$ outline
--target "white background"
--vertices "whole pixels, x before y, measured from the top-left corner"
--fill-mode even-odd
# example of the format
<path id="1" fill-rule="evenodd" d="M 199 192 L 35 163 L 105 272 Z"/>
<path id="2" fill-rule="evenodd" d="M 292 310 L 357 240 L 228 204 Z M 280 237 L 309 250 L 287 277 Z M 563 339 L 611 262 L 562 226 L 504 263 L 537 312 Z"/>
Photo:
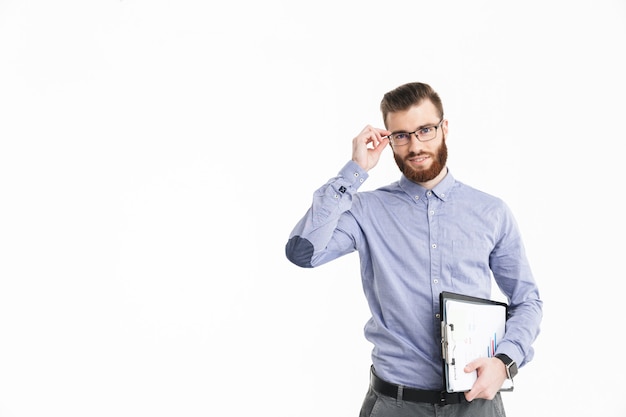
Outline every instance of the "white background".
<path id="1" fill-rule="evenodd" d="M 0 416 L 357 416 L 368 383 L 369 345 L 361 331 L 369 315 L 360 286 L 356 254 L 313 270 L 296 268 L 283 255 L 289 232 L 310 204 L 313 191 L 336 173 L 351 156 L 351 139 L 367 124 L 382 126 L 378 105 L 383 93 L 407 81 L 427 81 L 441 94 L 449 124 L 449 166 L 458 180 L 506 199 L 518 219 L 546 309 L 534 361 L 520 372 L 514 393 L 503 394 L 508 415 L 625 416 L 621 349 L 624 228 L 623 178 L 626 12 L 625 1 L 432 1 L 342 2 L 154 0 L 0 0 Z M 387 150 L 363 189 L 394 182 L 400 175 Z"/>

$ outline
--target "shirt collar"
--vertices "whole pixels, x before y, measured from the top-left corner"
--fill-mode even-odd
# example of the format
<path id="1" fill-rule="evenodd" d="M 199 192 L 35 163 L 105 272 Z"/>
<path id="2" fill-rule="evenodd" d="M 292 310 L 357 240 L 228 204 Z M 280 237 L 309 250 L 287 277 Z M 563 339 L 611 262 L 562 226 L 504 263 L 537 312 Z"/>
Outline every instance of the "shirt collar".
<path id="1" fill-rule="evenodd" d="M 435 186 L 432 190 L 428 190 L 420 185 L 415 183 L 410 180 L 403 174 L 400 179 L 400 187 L 408 194 L 413 197 L 417 195 L 424 196 L 428 191 L 432 191 L 435 196 L 444 201 L 446 201 L 449 197 L 450 192 L 455 182 L 455 180 L 449 168 L 447 173 L 440 183 Z"/>

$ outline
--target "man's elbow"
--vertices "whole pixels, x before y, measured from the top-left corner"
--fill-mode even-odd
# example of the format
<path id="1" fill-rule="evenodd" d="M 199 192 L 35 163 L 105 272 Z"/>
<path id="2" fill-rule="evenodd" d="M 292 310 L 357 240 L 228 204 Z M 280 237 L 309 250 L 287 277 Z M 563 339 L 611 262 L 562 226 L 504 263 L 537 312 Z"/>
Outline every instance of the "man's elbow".
<path id="1" fill-rule="evenodd" d="M 314 252 L 314 248 L 311 242 L 299 236 L 295 236 L 290 238 L 286 245 L 285 249 L 286 257 L 295 265 L 305 268 L 312 268 L 311 260 Z"/>

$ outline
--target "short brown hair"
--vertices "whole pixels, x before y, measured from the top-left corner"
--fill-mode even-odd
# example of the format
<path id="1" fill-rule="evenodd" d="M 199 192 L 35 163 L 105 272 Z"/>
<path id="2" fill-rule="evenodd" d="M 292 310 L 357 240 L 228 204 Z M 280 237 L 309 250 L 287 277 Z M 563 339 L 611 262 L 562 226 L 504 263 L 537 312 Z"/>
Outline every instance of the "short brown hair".
<path id="1" fill-rule="evenodd" d="M 419 105 L 422 101 L 427 99 L 431 101 L 439 111 L 440 118 L 443 118 L 443 106 L 439 96 L 428 84 L 416 82 L 412 82 L 400 86 L 386 93 L 381 102 L 380 107 L 385 125 L 387 127 L 387 122 L 386 118 L 389 113 L 407 110 L 414 105 Z"/>

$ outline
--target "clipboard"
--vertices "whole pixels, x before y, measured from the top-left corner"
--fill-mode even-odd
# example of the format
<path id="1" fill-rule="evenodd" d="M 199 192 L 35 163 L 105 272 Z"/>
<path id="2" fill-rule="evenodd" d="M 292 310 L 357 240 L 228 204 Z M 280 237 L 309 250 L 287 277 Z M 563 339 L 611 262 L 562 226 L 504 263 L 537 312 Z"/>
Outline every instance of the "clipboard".
<path id="1" fill-rule="evenodd" d="M 466 364 L 477 358 L 495 356 L 498 342 L 504 337 L 506 321 L 508 317 L 508 305 L 502 302 L 443 291 L 440 296 L 441 338 L 442 350 L 444 383 L 447 392 L 462 392 L 469 391 L 477 378 L 476 372 L 465 373 L 463 369 Z M 513 391 L 513 380 L 506 379 L 500 391 Z"/>

